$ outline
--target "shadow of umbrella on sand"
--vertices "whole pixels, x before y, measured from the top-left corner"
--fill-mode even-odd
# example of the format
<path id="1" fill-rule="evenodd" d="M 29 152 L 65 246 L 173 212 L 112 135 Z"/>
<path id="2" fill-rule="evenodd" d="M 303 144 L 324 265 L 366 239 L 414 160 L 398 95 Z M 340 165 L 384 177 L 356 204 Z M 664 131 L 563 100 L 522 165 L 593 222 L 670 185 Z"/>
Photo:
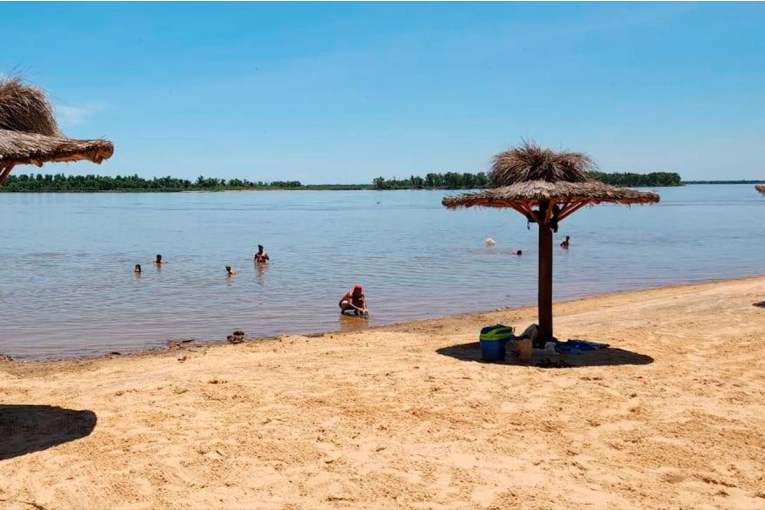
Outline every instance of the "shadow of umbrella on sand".
<path id="1" fill-rule="evenodd" d="M 67 442 L 86 437 L 94 430 L 97 420 L 95 413 L 88 410 L 80 411 L 45 405 L 12 405 L 0 404 L 0 461 L 46 449 Z"/>
<path id="2" fill-rule="evenodd" d="M 33 164 L 39 167 L 48 162 L 70 162 L 82 160 L 88 160 L 98 164 L 112 156 L 114 150 L 112 142 L 105 140 L 76 140 L 65 137 L 60 130 L 51 105 L 44 91 L 37 87 L 27 85 L 17 78 L 0 79 L 0 186 L 7 179 L 16 164 Z"/>
<path id="3" fill-rule="evenodd" d="M 600 366 L 641 365 L 647 365 L 653 363 L 654 359 L 650 356 L 643 354 L 618 348 L 609 348 L 583 352 L 578 355 L 563 354 L 556 358 L 570 362 L 569 368 Z M 470 342 L 472 343 L 459 344 L 437 349 L 436 353 L 463 361 L 483 362 L 479 342 Z"/>
<path id="4" fill-rule="evenodd" d="M 449 209 L 466 208 L 476 206 L 513 209 L 539 226 L 539 265 L 538 288 L 539 332 L 542 344 L 553 339 L 552 301 L 553 273 L 553 231 L 557 231 L 558 223 L 585 206 L 607 203 L 626 205 L 659 203 L 659 194 L 648 192 L 642 192 L 602 183 L 593 179 L 588 173 L 597 169 L 593 161 L 587 154 L 565 151 L 555 151 L 524 141 L 519 145 L 495 156 L 492 168 L 488 175 L 491 188 L 483 191 L 463 194 L 444 198 L 441 203 Z"/>

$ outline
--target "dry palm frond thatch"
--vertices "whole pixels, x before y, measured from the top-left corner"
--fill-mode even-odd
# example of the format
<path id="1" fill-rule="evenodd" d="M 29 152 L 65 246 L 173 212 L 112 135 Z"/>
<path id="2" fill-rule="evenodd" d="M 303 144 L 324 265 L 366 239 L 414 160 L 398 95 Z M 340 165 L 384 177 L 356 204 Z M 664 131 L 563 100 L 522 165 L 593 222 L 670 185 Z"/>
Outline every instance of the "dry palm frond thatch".
<path id="1" fill-rule="evenodd" d="M 464 207 L 480 206 L 498 208 L 511 208 L 513 204 L 519 204 L 530 208 L 541 201 L 548 201 L 562 204 L 585 201 L 589 204 L 611 203 L 625 205 L 655 203 L 659 201 L 658 194 L 650 192 L 640 192 L 595 181 L 583 182 L 566 182 L 528 181 L 472 193 L 466 193 L 458 196 L 446 197 L 442 200 L 442 204 L 448 208 L 453 209 Z"/>
<path id="2" fill-rule="evenodd" d="M 583 153 L 564 151 L 557 152 L 547 148 L 543 148 L 531 142 L 524 141 L 519 145 L 495 156 L 491 170 L 488 175 L 490 186 L 495 187 L 506 186 L 522 182 L 535 181 L 556 182 L 560 181 L 571 182 L 586 182 L 590 180 L 586 173 L 597 169 L 594 161 L 587 155 Z"/>
<path id="3" fill-rule="evenodd" d="M 46 162 L 65 162 L 85 159 L 97 163 L 109 158 L 113 153 L 113 144 L 106 140 L 76 140 L 65 137 L 61 132 L 56 121 L 53 109 L 43 89 L 25 84 L 18 78 L 0 79 L 0 185 L 15 164 L 34 164 L 40 166 Z"/>
<path id="4" fill-rule="evenodd" d="M 53 110 L 44 91 L 40 88 L 24 84 L 19 78 L 0 79 L 0 130 L 17 131 L 35 133 L 48 136 L 58 137 L 62 136 L 56 121 Z"/>
<path id="5" fill-rule="evenodd" d="M 81 160 L 88 160 L 95 163 L 100 163 L 111 156 L 114 150 L 112 143 L 106 140 L 80 140 L 4 130 L 0 130 L 0 167 L 7 163 L 16 164 L 34 164 L 41 167 L 44 162 L 69 162 Z"/>
<path id="6" fill-rule="evenodd" d="M 495 156 L 491 170 L 488 176 L 491 188 L 475 193 L 468 193 L 444 198 L 442 204 L 451 209 L 476 206 L 493 207 L 513 207 L 517 205 L 528 208 L 542 201 L 564 204 L 569 203 L 584 203 L 589 204 L 612 203 L 625 205 L 655 203 L 659 201 L 659 196 L 655 193 L 640 192 L 621 187 L 604 184 L 589 177 L 586 173 L 597 169 L 594 162 L 587 154 L 568 151 L 555 151 L 541 147 L 531 142 L 524 141 L 520 144 Z"/>

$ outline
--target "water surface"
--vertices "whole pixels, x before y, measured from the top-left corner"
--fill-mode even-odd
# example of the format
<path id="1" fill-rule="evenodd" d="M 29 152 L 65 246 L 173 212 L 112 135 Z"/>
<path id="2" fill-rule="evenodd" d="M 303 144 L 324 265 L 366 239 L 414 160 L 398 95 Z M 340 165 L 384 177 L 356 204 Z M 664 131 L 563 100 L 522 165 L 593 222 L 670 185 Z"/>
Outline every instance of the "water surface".
<path id="1" fill-rule="evenodd" d="M 440 205 L 444 191 L 267 192 L 136 194 L 0 194 L 0 303 L 4 315 L 0 325 L 0 352 L 22 359 L 92 355 L 162 346 L 175 337 L 220 342 L 236 328 L 257 336 L 360 328 L 363 320 L 339 318 L 337 301 L 355 282 L 364 284 L 371 311 L 370 326 L 448 314 L 531 304 L 536 301 L 537 231 L 514 211 L 479 209 L 448 211 Z M 749 185 L 699 186 L 659 189 L 663 202 L 654 206 L 600 206 L 584 209 L 563 222 L 555 239 L 555 300 L 612 291 L 765 273 L 765 199 Z M 265 269 L 257 269 L 251 260 L 258 243 L 265 245 L 273 260 Z M 158 252 L 168 261 L 160 271 L 150 264 Z M 571 235 L 571 250 L 556 247 L 564 235 Z M 223 265 L 231 264 L 239 275 L 227 279 Z M 136 262 L 145 268 L 141 278 L 132 273 Z M 498 241 L 494 249 L 483 246 L 487 236 Z M 521 258 L 509 254 L 516 249 L 524 250 Z"/>

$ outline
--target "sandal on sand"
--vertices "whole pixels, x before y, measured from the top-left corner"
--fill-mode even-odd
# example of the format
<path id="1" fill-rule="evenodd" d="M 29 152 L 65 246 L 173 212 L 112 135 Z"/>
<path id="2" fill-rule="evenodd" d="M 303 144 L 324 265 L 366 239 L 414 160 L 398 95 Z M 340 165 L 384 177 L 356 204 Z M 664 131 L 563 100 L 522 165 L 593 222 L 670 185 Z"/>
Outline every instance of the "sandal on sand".
<path id="1" fill-rule="evenodd" d="M 551 361 L 549 358 L 545 358 L 536 364 L 541 368 L 566 368 L 574 366 L 561 359 L 556 362 Z"/>

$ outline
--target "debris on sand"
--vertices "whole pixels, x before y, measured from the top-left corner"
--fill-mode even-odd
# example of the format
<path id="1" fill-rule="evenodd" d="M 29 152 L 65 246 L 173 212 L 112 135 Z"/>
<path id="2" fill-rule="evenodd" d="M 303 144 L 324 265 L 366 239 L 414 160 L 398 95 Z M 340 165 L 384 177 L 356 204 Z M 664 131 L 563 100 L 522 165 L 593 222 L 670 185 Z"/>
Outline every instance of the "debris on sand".
<path id="1" fill-rule="evenodd" d="M 167 340 L 167 344 L 169 348 L 179 349 L 185 346 L 188 346 L 196 341 L 194 338 L 175 338 Z"/>
<path id="2" fill-rule="evenodd" d="M 232 344 L 239 344 L 244 342 L 245 333 L 242 331 L 238 330 L 233 332 L 233 334 L 227 336 L 227 341 Z"/>

